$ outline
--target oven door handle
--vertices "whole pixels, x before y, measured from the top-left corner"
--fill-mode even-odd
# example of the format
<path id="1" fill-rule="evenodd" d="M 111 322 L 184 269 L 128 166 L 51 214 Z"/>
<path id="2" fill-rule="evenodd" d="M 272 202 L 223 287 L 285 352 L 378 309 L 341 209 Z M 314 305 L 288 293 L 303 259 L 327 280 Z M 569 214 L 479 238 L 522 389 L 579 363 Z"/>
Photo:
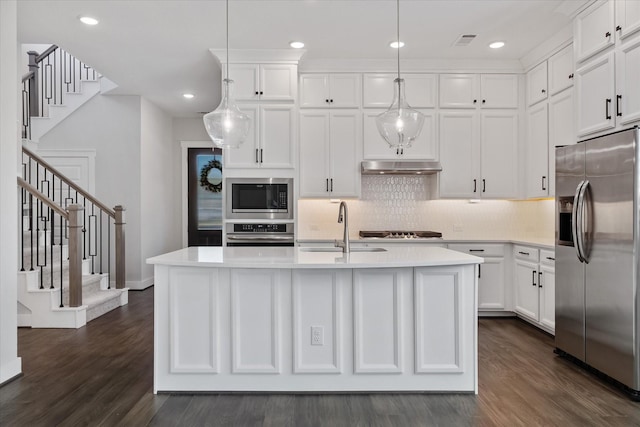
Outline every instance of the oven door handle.
<path id="1" fill-rule="evenodd" d="M 295 237 L 291 236 L 251 236 L 241 235 L 227 234 L 227 240 L 242 241 L 276 241 L 280 242 L 287 241 L 293 241 Z"/>

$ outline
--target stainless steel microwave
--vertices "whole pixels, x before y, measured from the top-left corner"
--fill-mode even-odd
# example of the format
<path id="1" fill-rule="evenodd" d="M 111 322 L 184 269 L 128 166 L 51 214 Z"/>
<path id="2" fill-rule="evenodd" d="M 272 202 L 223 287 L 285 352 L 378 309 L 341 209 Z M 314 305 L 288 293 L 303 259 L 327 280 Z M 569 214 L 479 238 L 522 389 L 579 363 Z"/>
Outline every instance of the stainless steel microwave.
<path id="1" fill-rule="evenodd" d="M 226 219 L 293 219 L 293 179 L 289 178 L 227 178 L 226 183 Z"/>

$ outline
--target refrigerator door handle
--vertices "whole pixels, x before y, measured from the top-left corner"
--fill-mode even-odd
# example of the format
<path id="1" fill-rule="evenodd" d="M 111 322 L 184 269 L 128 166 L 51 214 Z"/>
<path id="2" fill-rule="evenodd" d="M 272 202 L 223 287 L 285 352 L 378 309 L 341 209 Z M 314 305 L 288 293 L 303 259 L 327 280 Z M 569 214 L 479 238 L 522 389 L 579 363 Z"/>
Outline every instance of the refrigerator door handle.
<path id="1" fill-rule="evenodd" d="M 581 251 L 579 237 L 580 233 L 579 220 L 579 214 L 578 210 L 579 204 L 579 197 L 580 193 L 585 181 L 581 181 L 576 188 L 576 189 L 573 201 L 572 212 L 572 221 L 571 223 L 573 239 L 577 257 L 579 261 L 584 262 Z"/>
<path id="2" fill-rule="evenodd" d="M 589 238 L 590 234 L 591 205 L 591 201 L 589 195 L 589 190 L 590 184 L 588 180 L 585 180 L 580 190 L 578 201 L 579 232 L 578 239 L 581 255 L 584 263 L 588 265 L 589 261 L 590 247 L 591 243 Z"/>

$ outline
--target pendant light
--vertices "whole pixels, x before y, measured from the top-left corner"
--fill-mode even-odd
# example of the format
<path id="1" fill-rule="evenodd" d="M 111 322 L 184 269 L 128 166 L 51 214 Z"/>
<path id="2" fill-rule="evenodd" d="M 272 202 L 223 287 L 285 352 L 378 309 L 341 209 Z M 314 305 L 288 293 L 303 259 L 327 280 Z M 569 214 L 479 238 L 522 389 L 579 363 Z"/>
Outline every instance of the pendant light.
<path id="1" fill-rule="evenodd" d="M 203 117 L 205 127 L 216 148 L 238 148 L 243 141 L 247 138 L 251 125 L 251 121 L 249 116 L 240 111 L 238 107 L 234 101 L 232 92 L 233 82 L 229 77 L 229 14 L 228 10 L 229 0 L 226 0 L 226 77 L 223 81 L 223 86 L 224 92 L 222 100 L 216 109 Z"/>
<path id="2" fill-rule="evenodd" d="M 376 116 L 376 123 L 379 133 L 392 148 L 409 147 L 415 139 L 421 132 L 424 121 L 424 115 L 418 111 L 410 107 L 405 98 L 404 85 L 404 79 L 400 79 L 400 49 L 398 46 L 397 61 L 397 77 L 394 81 L 394 98 L 389 108 L 384 112 Z M 397 42 L 400 43 L 400 37 L 399 0 L 397 0 Z"/>

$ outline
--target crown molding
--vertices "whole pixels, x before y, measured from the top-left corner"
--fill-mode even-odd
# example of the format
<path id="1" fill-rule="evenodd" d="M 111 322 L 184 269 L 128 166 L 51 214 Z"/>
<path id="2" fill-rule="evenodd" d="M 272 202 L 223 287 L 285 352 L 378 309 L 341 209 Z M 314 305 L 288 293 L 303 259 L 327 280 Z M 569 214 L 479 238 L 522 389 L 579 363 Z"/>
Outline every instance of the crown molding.
<path id="1" fill-rule="evenodd" d="M 301 58 L 306 53 L 306 49 L 229 49 L 229 55 L 232 63 L 271 63 L 292 64 L 297 65 Z M 227 54 L 226 49 L 214 49 L 212 48 L 208 50 L 221 65 L 227 63 Z"/>

